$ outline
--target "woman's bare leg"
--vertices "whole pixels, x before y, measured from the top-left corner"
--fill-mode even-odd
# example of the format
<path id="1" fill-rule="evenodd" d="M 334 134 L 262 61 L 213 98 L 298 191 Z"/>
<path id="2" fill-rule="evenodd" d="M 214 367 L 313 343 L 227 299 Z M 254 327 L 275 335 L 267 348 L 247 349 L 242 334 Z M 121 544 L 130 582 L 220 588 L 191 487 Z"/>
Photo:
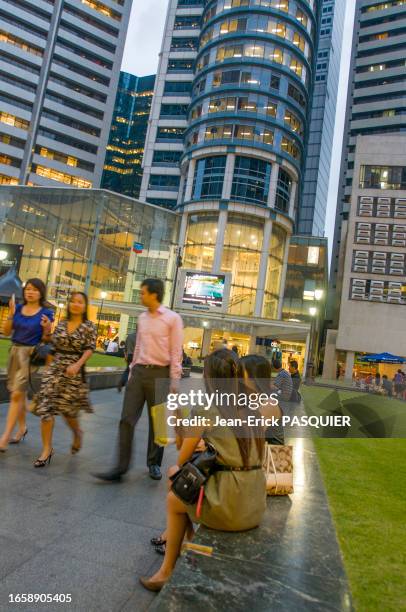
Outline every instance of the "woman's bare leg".
<path id="1" fill-rule="evenodd" d="M 52 437 L 55 420 L 53 416 L 52 418 L 46 420 L 42 419 L 41 422 L 41 435 L 42 439 L 43 447 L 41 454 L 38 458 L 40 460 L 44 460 L 51 454 L 52 450 Z"/>
<path id="2" fill-rule="evenodd" d="M 9 441 L 9 440 L 18 420 L 20 428 L 23 434 L 25 431 L 25 408 L 26 394 L 22 391 L 15 391 L 11 393 L 10 405 L 7 416 L 6 425 L 4 432 L 0 439 L 0 448 L 6 449 Z"/>
<path id="3" fill-rule="evenodd" d="M 178 499 L 171 491 L 167 496 L 167 528 L 166 533 L 167 537 L 164 560 L 160 568 L 151 579 L 155 581 L 166 580 L 170 577 L 175 566 L 187 528 L 190 522 L 187 512 L 185 504 Z"/>
<path id="4" fill-rule="evenodd" d="M 64 416 L 65 421 L 71 430 L 74 436 L 72 445 L 79 450 L 81 448 L 82 440 L 82 431 L 80 427 L 79 419 L 77 418 L 68 417 Z"/>

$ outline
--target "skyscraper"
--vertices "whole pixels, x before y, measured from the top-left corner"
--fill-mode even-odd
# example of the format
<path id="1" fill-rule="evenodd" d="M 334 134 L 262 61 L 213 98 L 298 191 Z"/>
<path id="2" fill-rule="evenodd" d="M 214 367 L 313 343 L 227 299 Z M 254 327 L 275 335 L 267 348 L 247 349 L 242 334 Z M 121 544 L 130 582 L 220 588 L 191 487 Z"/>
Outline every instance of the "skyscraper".
<path id="1" fill-rule="evenodd" d="M 131 5 L 131 0 L 63 0 L 48 1 L 15 0 L 0 3 L 0 184 L 53 185 L 57 182 L 76 187 L 100 187 L 105 153 Z"/>
<path id="2" fill-rule="evenodd" d="M 139 198 L 142 176 L 142 161 L 155 80 L 155 75 L 140 77 L 121 71 L 110 132 L 107 148 L 101 187 L 135 198 Z"/>
<path id="3" fill-rule="evenodd" d="M 406 0 L 391 0 L 384 2 L 373 0 L 357 0 L 347 105 L 346 124 L 343 147 L 331 267 L 330 289 L 331 289 L 329 318 L 337 323 L 339 301 L 335 298 L 341 291 L 340 262 L 344 261 L 339 251 L 345 248 L 342 238 L 342 227 L 348 218 L 353 182 L 353 175 L 356 141 L 357 135 L 365 135 L 404 132 L 406 127 L 405 100 L 406 77 L 404 27 L 406 16 Z"/>
<path id="4" fill-rule="evenodd" d="M 375 0 L 357 0 L 355 22 L 342 159 L 331 270 L 328 316 L 330 328 L 326 340 L 325 377 L 331 377 L 335 372 L 337 362 L 345 363 L 345 375 L 348 380 L 357 373 L 359 354 L 387 351 L 403 356 L 405 339 L 401 332 L 402 309 L 397 306 L 406 304 L 405 284 L 406 232 L 406 137 L 405 104 L 406 78 L 404 26 L 406 19 L 406 0 L 379 2 Z"/>
<path id="5" fill-rule="evenodd" d="M 311 113 L 306 151 L 305 169 L 300 204 L 298 208 L 298 218 L 297 229 L 298 233 L 319 236 L 324 236 L 325 218 L 329 184 L 331 159 L 332 155 L 341 55 L 345 10 L 346 3 L 341 0 L 322 0 L 319 18 L 319 28 L 315 72 L 311 102 Z"/>

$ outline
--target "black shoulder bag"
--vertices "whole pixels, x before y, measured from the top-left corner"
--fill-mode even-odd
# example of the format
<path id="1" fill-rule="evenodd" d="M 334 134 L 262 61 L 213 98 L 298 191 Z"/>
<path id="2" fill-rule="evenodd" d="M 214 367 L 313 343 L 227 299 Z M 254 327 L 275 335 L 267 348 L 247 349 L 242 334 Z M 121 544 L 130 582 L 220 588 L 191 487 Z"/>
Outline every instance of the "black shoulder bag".
<path id="1" fill-rule="evenodd" d="M 216 467 L 217 451 L 211 444 L 208 444 L 206 450 L 196 453 L 192 456 L 191 460 L 186 463 L 170 478 L 172 481 L 171 489 L 177 497 L 187 504 L 192 504 L 197 503 L 201 489 L 207 481 L 210 475 L 215 471 Z"/>

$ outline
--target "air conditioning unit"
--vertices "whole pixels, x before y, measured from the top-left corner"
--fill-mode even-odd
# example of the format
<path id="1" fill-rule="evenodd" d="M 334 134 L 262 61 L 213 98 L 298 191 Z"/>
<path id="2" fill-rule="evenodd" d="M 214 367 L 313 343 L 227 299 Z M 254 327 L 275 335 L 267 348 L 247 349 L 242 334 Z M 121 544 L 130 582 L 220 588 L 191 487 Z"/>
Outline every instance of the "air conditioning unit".
<path id="1" fill-rule="evenodd" d="M 383 296 L 380 296 L 370 295 L 369 298 L 370 301 L 383 302 Z"/>
<path id="2" fill-rule="evenodd" d="M 364 295 L 354 293 L 351 294 L 351 299 L 356 300 L 365 300 L 368 298 Z"/>
<path id="3" fill-rule="evenodd" d="M 405 258 L 405 254 L 401 253 L 391 253 L 391 260 L 393 261 L 395 260 L 400 262 L 401 261 L 403 262 Z"/>
<path id="4" fill-rule="evenodd" d="M 356 250 L 354 254 L 355 254 L 355 257 L 366 259 L 368 259 L 369 253 L 369 251 L 366 251 Z"/>
<path id="5" fill-rule="evenodd" d="M 369 223 L 365 223 L 359 222 L 357 225 L 357 230 L 371 230 L 371 224 Z"/>
<path id="6" fill-rule="evenodd" d="M 370 237 L 358 237 L 357 235 L 357 239 L 356 242 L 362 244 L 370 244 Z"/>
<path id="7" fill-rule="evenodd" d="M 393 239 L 392 241 L 392 245 L 394 246 L 405 247 L 406 245 L 406 240 Z"/>
<path id="8" fill-rule="evenodd" d="M 365 264 L 364 266 L 360 265 L 354 265 L 353 267 L 353 271 L 355 272 L 362 273 L 366 273 L 368 270 L 368 268 Z"/>
<path id="9" fill-rule="evenodd" d="M 403 283 L 390 281 L 388 284 L 388 289 L 391 291 L 398 291 L 400 292 L 402 288 L 402 284 Z"/>
<path id="10" fill-rule="evenodd" d="M 394 232 L 406 232 L 406 225 L 394 224 L 392 227 Z"/>
<path id="11" fill-rule="evenodd" d="M 382 238 L 387 239 L 388 237 L 388 231 L 376 231 L 375 234 L 375 238 Z"/>
<path id="12" fill-rule="evenodd" d="M 353 289 L 356 287 L 365 288 L 366 284 L 366 279 L 352 279 L 352 283 Z"/>
<path id="13" fill-rule="evenodd" d="M 374 251 L 373 254 L 373 258 L 376 259 L 381 259 L 386 260 L 387 254 L 386 252 L 380 252 Z"/>
<path id="14" fill-rule="evenodd" d="M 390 217 L 390 210 L 388 209 L 379 209 L 378 207 L 376 216 L 379 217 Z"/>
<path id="15" fill-rule="evenodd" d="M 383 246 L 387 246 L 388 244 L 388 238 L 375 238 L 374 240 L 374 244 Z"/>
<path id="16" fill-rule="evenodd" d="M 358 230 L 357 233 L 357 238 L 363 237 L 368 238 L 369 241 L 371 236 L 371 231 L 362 230 Z"/>
<path id="17" fill-rule="evenodd" d="M 375 225 L 375 229 L 379 231 L 388 231 L 389 229 L 389 225 L 387 224 L 382 224 L 378 223 L 376 224 Z"/>
<path id="18" fill-rule="evenodd" d="M 395 200 L 395 204 L 401 204 L 406 205 L 406 198 L 396 198 Z"/>
<path id="19" fill-rule="evenodd" d="M 403 267 L 402 269 L 390 267 L 389 274 L 394 275 L 399 275 L 399 276 L 403 275 Z"/>
<path id="20" fill-rule="evenodd" d="M 392 236 L 393 238 L 406 239 L 406 234 L 405 232 L 397 231 L 393 231 Z"/>
<path id="21" fill-rule="evenodd" d="M 361 196 L 360 198 L 360 202 L 363 203 L 373 203 L 373 197 L 367 196 Z"/>
<path id="22" fill-rule="evenodd" d="M 354 258 L 354 263 L 357 265 L 362 265 L 366 266 L 368 263 L 368 259 L 363 258 L 359 258 L 358 257 Z"/>
<path id="23" fill-rule="evenodd" d="M 389 296 L 387 298 L 387 302 L 390 303 L 394 303 L 401 304 L 401 297 L 397 297 Z"/>
<path id="24" fill-rule="evenodd" d="M 374 273 L 385 274 L 386 270 L 386 267 L 376 266 L 372 266 L 372 273 Z"/>
<path id="25" fill-rule="evenodd" d="M 406 218 L 406 205 L 395 205 L 394 217 L 397 218 Z"/>
<path id="26" fill-rule="evenodd" d="M 391 201 L 391 199 L 387 197 L 378 197 L 377 200 L 378 204 L 386 204 L 390 205 Z"/>
<path id="27" fill-rule="evenodd" d="M 372 280 L 371 283 L 371 288 L 375 289 L 380 288 L 378 289 L 383 289 L 384 287 L 384 281 L 378 280 Z"/>

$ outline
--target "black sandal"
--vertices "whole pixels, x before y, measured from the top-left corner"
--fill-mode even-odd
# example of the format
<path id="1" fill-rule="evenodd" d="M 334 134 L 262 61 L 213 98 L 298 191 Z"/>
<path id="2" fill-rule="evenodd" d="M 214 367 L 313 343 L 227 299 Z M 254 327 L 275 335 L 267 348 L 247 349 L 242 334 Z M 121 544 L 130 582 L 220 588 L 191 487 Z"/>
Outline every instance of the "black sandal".
<path id="1" fill-rule="evenodd" d="M 165 555 L 166 546 L 166 542 L 163 542 L 162 544 L 154 546 L 155 550 L 156 553 L 163 556 Z"/>
<path id="2" fill-rule="evenodd" d="M 49 465 L 51 461 L 51 459 L 54 453 L 53 448 L 51 452 L 46 459 L 42 460 L 38 458 L 34 463 L 33 466 L 36 468 L 42 468 L 46 466 L 48 462 Z"/>
<path id="3" fill-rule="evenodd" d="M 166 544 L 166 540 L 163 540 L 161 536 L 157 537 L 155 537 L 150 540 L 151 545 L 156 546 L 161 546 Z"/>

